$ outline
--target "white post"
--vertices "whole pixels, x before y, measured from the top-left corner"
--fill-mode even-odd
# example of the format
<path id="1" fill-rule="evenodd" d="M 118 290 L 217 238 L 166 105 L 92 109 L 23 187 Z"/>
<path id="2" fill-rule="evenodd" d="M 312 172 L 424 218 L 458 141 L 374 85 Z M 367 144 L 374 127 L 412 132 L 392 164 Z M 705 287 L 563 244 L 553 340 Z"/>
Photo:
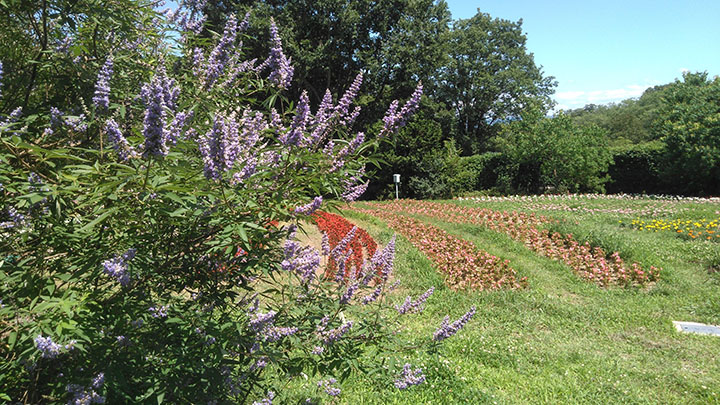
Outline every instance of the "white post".
<path id="1" fill-rule="evenodd" d="M 393 174 L 393 180 L 395 184 L 396 197 L 396 201 L 399 198 L 398 185 L 400 182 L 400 174 Z"/>

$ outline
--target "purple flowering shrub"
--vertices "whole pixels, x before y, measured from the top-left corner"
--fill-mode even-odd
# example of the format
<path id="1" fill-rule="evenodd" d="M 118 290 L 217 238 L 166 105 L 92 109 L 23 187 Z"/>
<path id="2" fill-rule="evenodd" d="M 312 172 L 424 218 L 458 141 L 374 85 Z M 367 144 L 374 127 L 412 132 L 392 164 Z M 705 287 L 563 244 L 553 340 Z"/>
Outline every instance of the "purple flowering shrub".
<path id="1" fill-rule="evenodd" d="M 296 241 L 296 226 L 323 205 L 357 198 L 367 185 L 362 179 L 369 149 L 404 123 L 416 107 L 421 89 L 400 109 L 393 103 L 382 129 L 373 139 L 352 127 L 360 108 L 350 108 L 363 80 L 360 74 L 336 104 L 330 92 L 314 112 L 305 93 L 294 104 L 282 99 L 281 90 L 290 87 L 293 70 L 273 22 L 267 61 L 244 60 L 240 34 L 250 21 L 247 15 L 239 24 L 233 15 L 214 44 L 197 37 L 201 1 L 184 1 L 185 10 L 169 16 L 182 33 L 180 54 L 161 48 L 173 39 L 149 42 L 156 55 L 143 71 L 125 71 L 136 50 L 122 39 L 99 66 L 87 93 L 88 106 L 47 106 L 43 114 L 0 124 L 0 298 L 0 356 L 0 398 L 10 401 L 83 403 L 256 401 L 263 402 L 298 400 L 282 388 L 309 372 L 319 400 L 341 395 L 335 379 L 366 369 L 356 361 L 368 350 L 395 353 L 395 332 L 404 315 L 421 311 L 432 290 L 393 309 L 387 302 L 395 243 L 378 250 L 362 267 L 365 275 L 348 284 L 324 276 L 322 266 L 334 252 L 320 252 Z M 386 377 L 386 385 L 404 388 L 423 382 L 422 371 L 407 366 L 401 374 Z M 40 147 L 37 141 L 52 133 L 88 135 L 76 145 L 66 142 L 55 148 Z M 444 322 L 427 344 L 431 348 L 463 326 L 473 314 L 453 323 Z M 158 14 L 158 31 L 165 22 Z M 63 111 L 85 111 L 73 116 Z"/>

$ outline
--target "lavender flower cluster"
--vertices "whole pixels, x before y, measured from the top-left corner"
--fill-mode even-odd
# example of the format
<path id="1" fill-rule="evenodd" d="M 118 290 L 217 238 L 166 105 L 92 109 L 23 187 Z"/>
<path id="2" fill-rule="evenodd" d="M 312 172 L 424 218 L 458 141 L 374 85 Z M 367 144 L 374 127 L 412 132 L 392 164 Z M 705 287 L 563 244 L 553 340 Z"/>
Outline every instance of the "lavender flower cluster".
<path id="1" fill-rule="evenodd" d="M 148 309 L 148 310 L 154 318 L 166 318 L 168 315 L 167 311 L 168 307 L 164 305 L 163 305 L 159 307 L 153 306 Z"/>
<path id="2" fill-rule="evenodd" d="M 168 9 L 166 12 L 166 16 L 168 20 L 174 23 L 179 27 L 181 31 L 190 32 L 197 34 L 199 34 L 202 29 L 207 17 L 202 11 L 207 3 L 207 0 L 182 0 L 178 2 L 176 10 Z"/>
<path id="3" fill-rule="evenodd" d="M 209 90 L 225 72 L 231 72 L 224 85 L 229 86 L 240 72 L 245 71 L 258 70 L 254 66 L 254 62 L 240 61 L 241 54 L 239 50 L 242 46 L 242 43 L 236 44 L 237 35 L 243 32 L 248 28 L 250 14 L 247 13 L 243 21 L 238 25 L 236 17 L 233 14 L 229 17 L 224 28 L 223 34 L 218 42 L 206 58 L 201 48 L 195 48 L 193 51 L 193 70 L 196 75 L 202 79 L 204 89 Z"/>
<path id="4" fill-rule="evenodd" d="M 145 139 L 143 150 L 143 157 L 146 158 L 153 156 L 167 156 L 169 149 L 169 144 L 174 144 L 179 137 L 179 134 L 173 131 L 179 129 L 178 125 L 172 126 L 166 130 L 165 126 L 166 114 L 166 109 L 174 113 L 176 107 L 175 103 L 179 95 L 179 88 L 174 79 L 168 78 L 163 70 L 148 83 L 144 85 L 141 91 L 141 98 L 145 105 L 145 112 L 142 133 Z"/>
<path id="5" fill-rule="evenodd" d="M 113 119 L 109 119 L 106 124 L 105 129 L 106 135 L 121 161 L 126 161 L 137 156 L 137 152 L 135 150 L 129 143 L 123 134 L 118 125 Z"/>
<path id="6" fill-rule="evenodd" d="M 114 258 L 103 261 L 102 264 L 104 273 L 114 278 L 124 287 L 130 283 L 130 277 L 127 271 L 128 262 L 134 258 L 136 253 L 136 249 L 130 248 L 123 254 L 119 256 L 115 256 Z"/>
<path id="7" fill-rule="evenodd" d="M 105 397 L 98 394 L 95 390 L 100 390 L 104 384 L 105 380 L 104 373 L 101 372 L 95 376 L 92 380 L 91 386 L 89 388 L 76 384 L 69 384 L 66 388 L 67 392 L 73 395 L 72 399 L 69 402 L 69 404 L 78 405 L 101 404 L 105 404 Z"/>
<path id="8" fill-rule="evenodd" d="M 75 384 L 71 384 L 66 387 L 68 393 L 72 394 L 72 397 L 68 403 L 68 404 L 77 405 L 104 404 L 105 402 L 105 397 L 101 396 L 94 390 Z"/>
<path id="9" fill-rule="evenodd" d="M 331 378 L 326 380 L 320 381 L 318 383 L 318 387 L 322 389 L 324 389 L 325 393 L 330 396 L 335 397 L 339 396 L 341 393 L 341 389 L 335 387 L 331 387 L 338 381 L 334 378 Z"/>
<path id="10" fill-rule="evenodd" d="M 421 312 L 424 308 L 424 304 L 434 291 L 434 287 L 432 287 L 414 301 L 412 301 L 411 297 L 407 296 L 403 304 L 399 306 L 397 305 L 395 306 L 398 313 L 401 314 L 412 313 L 416 313 Z"/>
<path id="11" fill-rule="evenodd" d="M 282 43 L 278 31 L 278 29 L 273 18 L 270 19 L 270 38 L 272 45 L 269 58 L 265 63 L 272 70 L 267 79 L 274 83 L 279 87 L 286 90 L 290 85 L 294 73 L 294 69 L 291 64 L 291 60 L 285 56 L 282 47 Z"/>
<path id="12" fill-rule="evenodd" d="M 272 401 L 275 397 L 275 393 L 272 391 L 268 391 L 267 396 L 267 397 L 259 401 L 257 401 L 253 402 L 253 405 L 272 405 Z"/>
<path id="13" fill-rule="evenodd" d="M 51 337 L 43 337 L 42 335 L 38 335 L 34 340 L 36 347 L 41 353 L 41 358 L 55 359 L 61 352 L 62 346 L 54 342 Z"/>
<path id="14" fill-rule="evenodd" d="M 412 371 L 410 363 L 406 363 L 399 379 L 395 380 L 394 384 L 396 388 L 401 389 L 406 389 L 414 385 L 418 385 L 424 382 L 426 378 L 423 373 L 422 369 L 418 368 Z"/>
<path id="15" fill-rule="evenodd" d="M 88 123 L 86 122 L 86 118 L 85 114 L 81 114 L 78 116 L 66 116 L 64 120 L 64 124 L 71 130 L 77 133 L 81 133 L 86 131 L 88 127 Z"/>
<path id="16" fill-rule="evenodd" d="M 103 111 L 107 110 L 109 107 L 109 99 L 110 87 L 109 83 L 113 70 L 113 57 L 110 55 L 99 72 L 98 74 L 93 98 L 93 102 L 98 110 Z"/>
<path id="17" fill-rule="evenodd" d="M 225 173 L 236 167 L 241 169 L 234 173 L 230 179 L 231 184 L 241 183 L 255 173 L 257 164 L 254 147 L 261 137 L 262 133 L 268 126 L 261 112 L 253 112 L 249 109 L 245 111 L 239 121 L 234 113 L 225 116 L 218 114 L 211 129 L 197 140 L 199 150 L 203 160 L 205 177 L 211 180 L 220 180 Z"/>
<path id="18" fill-rule="evenodd" d="M 476 311 L 475 305 L 469 311 L 460 318 L 451 324 L 449 322 L 449 316 L 446 316 L 443 320 L 439 328 L 435 332 L 433 336 L 433 340 L 439 342 L 452 336 L 465 326 L 465 325 L 474 315 Z"/>
<path id="19" fill-rule="evenodd" d="M 325 325 L 321 324 L 318 328 L 318 333 L 321 340 L 325 345 L 331 345 L 336 342 L 340 340 L 350 329 L 353 325 L 353 321 L 348 321 L 336 328 L 328 330 L 325 329 L 327 322 L 326 320 Z"/>
<path id="20" fill-rule="evenodd" d="M 70 351 L 74 349 L 76 342 L 75 340 L 71 340 L 64 346 L 54 342 L 51 337 L 43 337 L 42 335 L 38 335 L 34 340 L 36 347 L 41 353 L 41 358 L 53 359 L 57 358 L 61 354 L 63 349 L 66 351 Z"/>
<path id="21" fill-rule="evenodd" d="M 69 49 L 73 44 L 73 37 L 68 35 L 64 39 L 60 40 L 58 39 L 55 44 L 55 52 L 64 54 L 68 54 L 69 53 Z"/>
<path id="22" fill-rule="evenodd" d="M 378 138 L 384 137 L 396 131 L 404 126 L 409 118 L 419 106 L 420 98 L 423 92 L 423 88 L 421 83 L 418 83 L 418 85 L 410 98 L 399 112 L 397 109 L 399 105 L 397 100 L 392 103 L 388 109 L 383 119 L 384 125 L 379 134 L 378 133 Z"/>
<path id="23" fill-rule="evenodd" d="M 5 229 L 15 228 L 19 228 L 25 226 L 27 222 L 25 215 L 21 214 L 13 207 L 8 207 L 6 210 L 9 220 L 10 221 L 0 222 L 0 228 Z"/>
<path id="24" fill-rule="evenodd" d="M 274 326 L 276 311 L 271 311 L 264 314 L 260 313 L 256 313 L 250 318 L 249 325 L 250 329 L 256 334 L 258 338 L 265 342 L 276 342 L 286 337 L 294 334 L 298 332 L 300 328 L 294 327 L 280 327 Z"/>
<path id="25" fill-rule="evenodd" d="M 308 284 L 314 280 L 316 272 L 320 267 L 321 261 L 321 257 L 318 251 L 312 247 L 308 246 L 292 248 L 289 248 L 288 245 L 297 244 L 297 242 L 291 241 L 286 241 L 286 256 L 281 265 L 282 269 L 289 272 L 294 272 L 300 276 L 303 284 Z"/>
<path id="26" fill-rule="evenodd" d="M 312 215 L 315 211 L 321 207 L 323 200 L 321 196 L 317 196 L 309 203 L 305 205 L 296 207 L 293 211 L 297 214 L 308 215 Z"/>

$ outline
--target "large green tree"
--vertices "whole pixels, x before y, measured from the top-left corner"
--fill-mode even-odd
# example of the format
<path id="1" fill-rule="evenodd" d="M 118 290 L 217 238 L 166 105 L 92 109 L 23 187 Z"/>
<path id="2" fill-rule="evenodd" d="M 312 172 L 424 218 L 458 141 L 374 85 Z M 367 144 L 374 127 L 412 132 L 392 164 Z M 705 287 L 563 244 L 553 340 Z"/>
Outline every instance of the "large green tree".
<path id="1" fill-rule="evenodd" d="M 543 192 L 546 188 L 551 187 L 558 191 L 585 192 L 604 191 L 603 185 L 608 179 L 605 174 L 612 159 L 611 155 L 607 148 L 606 134 L 603 130 L 595 126 L 580 127 L 573 124 L 569 117 L 562 113 L 552 118 L 546 117 L 538 110 L 532 109 L 524 114 L 523 118 L 506 125 L 497 141 L 508 162 L 504 175 L 505 191 L 534 193 Z"/>
<path id="2" fill-rule="evenodd" d="M 664 179 L 677 192 L 684 194 L 717 195 L 720 191 L 720 78 L 709 79 L 707 73 L 684 73 L 682 81 L 677 80 L 664 95 L 655 128 L 666 145 Z"/>
<path id="3" fill-rule="evenodd" d="M 253 57 L 264 58 L 267 53 L 264 45 L 270 16 L 274 18 L 281 32 L 287 54 L 293 58 L 297 87 L 290 89 L 291 96 L 299 96 L 300 89 L 308 89 L 311 103 L 315 105 L 319 104 L 328 88 L 333 92 L 341 92 L 350 85 L 358 73 L 363 72 L 364 109 L 368 120 L 381 118 L 383 112 L 378 105 L 393 99 L 409 97 L 418 82 L 432 83 L 447 57 L 445 40 L 450 22 L 450 15 L 446 3 L 441 0 L 312 0 L 210 0 L 206 7 L 209 22 L 208 29 L 219 30 L 225 14 L 252 9 L 254 23 L 249 32 L 257 40 L 251 52 Z"/>
<path id="4" fill-rule="evenodd" d="M 460 145 L 466 153 L 478 153 L 486 148 L 488 140 L 497 133 L 500 123 L 517 118 L 530 105 L 541 105 L 545 111 L 550 104 L 550 99 L 555 83 L 553 78 L 544 76 L 540 67 L 535 64 L 533 56 L 526 48 L 526 38 L 522 31 L 522 20 L 516 22 L 495 18 L 479 11 L 473 18 L 455 21 L 450 38 L 449 54 L 450 62 L 443 70 L 440 85 L 439 96 L 453 107 L 457 118 L 455 131 Z"/>

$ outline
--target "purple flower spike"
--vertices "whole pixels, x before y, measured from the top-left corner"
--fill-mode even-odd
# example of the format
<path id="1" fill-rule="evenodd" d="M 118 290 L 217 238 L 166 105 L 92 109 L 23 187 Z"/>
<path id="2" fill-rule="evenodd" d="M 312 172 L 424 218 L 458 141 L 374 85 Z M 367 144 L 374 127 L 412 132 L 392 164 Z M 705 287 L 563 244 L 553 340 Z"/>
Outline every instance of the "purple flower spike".
<path id="1" fill-rule="evenodd" d="M 262 335 L 264 341 L 269 342 L 276 342 L 287 336 L 293 335 L 300 330 L 296 327 L 270 327 L 263 330 Z"/>
<path id="2" fill-rule="evenodd" d="M 354 100 L 358 92 L 363 80 L 363 76 L 362 73 L 358 73 L 358 74 L 351 85 L 341 98 L 335 110 L 340 118 L 341 122 L 346 122 L 348 118 L 349 108 L 351 104 Z"/>
<path id="3" fill-rule="evenodd" d="M 208 89 L 214 84 L 217 79 L 224 71 L 227 64 L 230 59 L 230 52 L 233 44 L 237 36 L 237 21 L 234 15 L 231 15 L 227 20 L 222 37 L 216 46 L 211 52 L 208 58 L 205 79 L 205 88 Z"/>
<path id="4" fill-rule="evenodd" d="M 331 387 L 338 381 L 334 378 L 330 378 L 330 379 L 318 382 L 318 387 L 320 388 L 324 388 L 326 394 L 333 397 L 340 395 L 341 391 L 339 388 Z"/>
<path id="5" fill-rule="evenodd" d="M 340 301 L 341 304 L 348 304 L 352 298 L 354 294 L 358 289 L 360 285 L 358 282 L 347 287 L 346 292 L 341 296 Z"/>
<path id="6" fill-rule="evenodd" d="M 322 254 L 323 256 L 327 256 L 330 254 L 330 250 L 329 239 L 327 232 L 323 232 L 322 235 L 322 240 L 321 244 Z"/>
<path id="7" fill-rule="evenodd" d="M 113 57 L 110 55 L 98 74 L 94 92 L 93 102 L 100 111 L 106 111 L 109 106 L 109 99 L 110 87 L 109 83 L 113 70 Z"/>
<path id="8" fill-rule="evenodd" d="M 99 389 L 103 386 L 105 379 L 105 374 L 101 372 L 94 377 L 92 381 L 92 388 Z"/>
<path id="9" fill-rule="evenodd" d="M 315 197 L 313 201 L 305 205 L 296 207 L 294 211 L 296 214 L 311 215 L 318 209 L 319 209 L 321 205 L 323 200 L 321 196 L 317 196 L 319 197 Z"/>
<path id="10" fill-rule="evenodd" d="M 271 18 L 270 27 L 270 38 L 272 43 L 272 47 L 266 64 L 270 67 L 271 71 L 268 79 L 279 87 L 285 89 L 289 87 L 295 69 L 291 65 L 291 60 L 285 56 L 282 48 L 282 44 L 277 27 L 273 18 Z"/>
<path id="11" fill-rule="evenodd" d="M 288 132 L 279 137 L 280 142 L 285 145 L 300 145 L 305 140 L 303 135 L 306 129 L 310 114 L 309 101 L 308 92 L 304 90 L 301 95 L 296 110 L 295 116 Z"/>
<path id="12" fill-rule="evenodd" d="M 142 133 L 145 139 L 143 157 L 147 158 L 151 156 L 166 156 L 168 152 L 164 137 L 165 113 L 165 90 L 161 78 L 157 75 L 151 82 L 143 86 L 141 94 L 146 107 Z"/>
<path id="13" fill-rule="evenodd" d="M 336 246 L 330 253 L 330 257 L 335 261 L 340 262 L 340 260 L 338 260 L 346 249 L 351 240 L 353 239 L 357 231 L 357 227 L 355 225 L 346 235 Z"/>
<path id="14" fill-rule="evenodd" d="M 259 333 L 267 327 L 272 326 L 276 313 L 275 311 L 271 311 L 265 314 L 259 313 L 255 314 L 251 319 L 249 323 L 250 328 L 255 332 Z"/>
<path id="15" fill-rule="evenodd" d="M 382 285 L 380 285 L 376 287 L 376 289 L 371 294 L 364 297 L 363 297 L 362 301 L 361 301 L 363 305 L 367 305 L 377 300 L 382 292 Z"/>
<path id="16" fill-rule="evenodd" d="M 400 306 L 396 305 L 395 307 L 399 314 L 414 313 L 420 312 L 424 309 L 424 305 L 426 301 L 429 297 L 434 291 L 434 287 L 432 287 L 428 290 L 416 300 L 412 301 L 411 297 L 407 295 L 405 302 Z"/>
<path id="17" fill-rule="evenodd" d="M 391 134 L 403 127 L 419 105 L 420 98 L 423 92 L 423 88 L 422 83 L 418 83 L 418 85 L 410 98 L 399 112 L 397 112 L 398 102 L 397 100 L 393 101 L 387 111 L 383 119 L 384 125 L 379 134 L 378 133 L 378 138 L 382 138 Z"/>
<path id="18" fill-rule="evenodd" d="M 449 316 L 445 317 L 440 326 L 436 331 L 433 336 L 433 340 L 439 342 L 452 336 L 462 329 L 467 322 L 473 317 L 476 311 L 475 305 L 469 311 L 456 321 L 451 324 L 449 322 Z"/>
<path id="19" fill-rule="evenodd" d="M 381 250 L 376 251 L 376 252 L 371 259 L 371 266 L 380 272 L 381 278 L 383 282 L 387 281 L 392 271 L 395 253 L 395 245 L 396 237 L 394 234 L 393 236 L 386 246 Z"/>
<path id="20" fill-rule="evenodd" d="M 120 130 L 118 124 L 113 119 L 109 119 L 106 124 L 105 131 L 111 144 L 117 153 L 120 160 L 125 161 L 136 156 L 137 154 Z"/>
<path id="21" fill-rule="evenodd" d="M 330 330 L 321 332 L 320 335 L 321 339 L 325 345 L 330 345 L 338 341 L 342 336 L 346 334 L 353 325 L 353 321 L 348 321 L 339 327 L 335 329 Z"/>
<path id="22" fill-rule="evenodd" d="M 394 385 L 399 389 L 406 389 L 414 385 L 419 385 L 425 381 L 425 377 L 423 374 L 422 369 L 418 368 L 414 370 L 411 369 L 411 365 L 408 363 L 406 363 L 401 374 L 399 379 L 395 380 Z"/>
<path id="23" fill-rule="evenodd" d="M 168 315 L 167 311 L 168 307 L 164 305 L 158 308 L 154 306 L 149 308 L 149 312 L 151 313 L 154 318 L 164 318 L 168 316 Z"/>
<path id="24" fill-rule="evenodd" d="M 369 180 L 367 182 L 357 185 L 350 187 L 344 191 L 341 196 L 345 201 L 350 202 L 357 200 L 366 190 L 369 185 Z"/>

